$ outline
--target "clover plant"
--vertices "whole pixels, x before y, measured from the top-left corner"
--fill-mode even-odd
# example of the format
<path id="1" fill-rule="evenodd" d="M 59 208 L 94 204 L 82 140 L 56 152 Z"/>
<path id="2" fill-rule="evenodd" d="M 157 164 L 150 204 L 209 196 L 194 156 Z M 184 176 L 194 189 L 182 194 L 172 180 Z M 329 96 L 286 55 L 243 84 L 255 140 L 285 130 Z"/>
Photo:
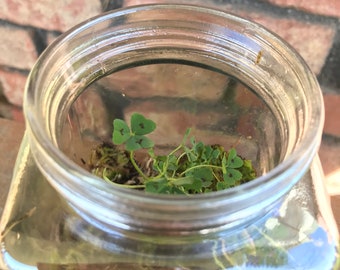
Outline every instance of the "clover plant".
<path id="1" fill-rule="evenodd" d="M 113 123 L 113 147 L 103 147 L 100 154 L 96 153 L 97 159 L 97 164 L 95 167 L 95 173 L 101 176 L 109 182 L 131 188 L 142 189 L 148 192 L 160 194 L 192 194 L 203 193 L 222 190 L 233 187 L 249 181 L 256 177 L 255 171 L 250 160 L 246 160 L 240 157 L 233 147 L 227 151 L 221 145 L 206 145 L 202 142 L 197 142 L 193 136 L 189 137 L 191 132 L 190 127 L 185 133 L 181 143 L 167 155 L 156 155 L 154 150 L 155 142 L 147 136 L 156 129 L 156 123 L 149 119 L 138 113 L 133 113 L 130 119 L 130 126 L 123 119 L 115 119 Z M 143 165 L 136 160 L 136 151 L 145 149 L 148 154 L 147 165 Z M 127 170 L 137 172 L 134 174 L 133 172 L 128 176 L 138 180 L 121 182 L 121 179 L 124 178 Z M 106 163 L 105 166 L 97 165 Z"/>

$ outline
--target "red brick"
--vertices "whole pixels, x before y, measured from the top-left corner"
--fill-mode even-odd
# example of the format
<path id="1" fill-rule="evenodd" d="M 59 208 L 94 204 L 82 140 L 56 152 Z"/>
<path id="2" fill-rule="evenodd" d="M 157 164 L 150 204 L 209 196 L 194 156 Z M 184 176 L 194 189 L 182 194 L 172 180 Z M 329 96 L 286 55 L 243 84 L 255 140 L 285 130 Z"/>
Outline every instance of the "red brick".
<path id="1" fill-rule="evenodd" d="M 34 0 L 5 0 L 1 2 L 0 14 L 0 18 L 11 21 L 18 24 L 35 26 L 35 27 L 52 30 L 64 31 L 77 24 L 101 12 L 101 7 L 100 0 L 93 0 L 89 1 L 83 0 L 70 0 L 56 1 Z"/>
<path id="2" fill-rule="evenodd" d="M 325 118 L 324 133 L 336 136 L 340 138 L 340 95 L 332 94 L 325 94 L 324 96 L 325 112 Z"/>
<path id="3" fill-rule="evenodd" d="M 305 11 L 317 14 L 331 16 L 335 16 L 340 17 L 340 1 L 336 0 L 323 0 L 321 5 L 320 0 L 264 0 L 270 3 L 283 7 L 291 7 L 299 9 Z M 170 0 L 124 0 L 124 6 L 130 6 L 144 4 L 171 3 L 171 2 L 176 3 L 196 4 L 204 6 L 208 6 L 217 8 L 221 8 L 221 4 L 213 3 L 218 1 L 194 0 L 190 1 L 184 0 L 168 1 Z M 239 13 L 236 9 L 234 13 Z M 251 8 L 251 5 L 248 6 Z"/>
<path id="4" fill-rule="evenodd" d="M 0 46 L 0 65 L 8 66 L 17 68 L 22 69 L 30 69 L 36 61 L 37 57 L 37 53 L 32 39 L 31 32 L 23 29 L 7 26 L 3 26 L 5 27 L 0 27 L 0 35 L 1 39 Z"/>
<path id="5" fill-rule="evenodd" d="M 18 72 L 14 72 L 2 70 L 0 68 L 0 84 L 3 90 L 3 92 L 7 99 L 10 103 L 18 106 L 22 106 L 23 98 L 23 94 L 27 77 L 27 76 L 24 75 Z"/>
<path id="6" fill-rule="evenodd" d="M 0 103 L 0 117 L 3 118 L 10 120 L 13 120 L 17 122 L 24 122 L 24 117 L 23 112 L 21 107 L 15 106 L 8 103 L 4 103 L 2 100 Z"/>
<path id="7" fill-rule="evenodd" d="M 321 70 L 332 46 L 336 30 L 335 26 L 327 26 L 320 24 L 314 24 L 291 19 L 280 18 L 272 17 L 266 14 L 240 10 L 240 11 L 233 9 L 231 11 L 241 16 L 256 22 L 266 27 L 270 30 L 278 35 L 296 49 L 305 60 L 311 69 L 317 75 Z"/>
<path id="8" fill-rule="evenodd" d="M 7 195 L 9 189 L 14 166 L 15 162 L 18 152 L 21 140 L 24 133 L 24 124 L 15 122 L 4 119 L 0 119 L 0 143 L 1 147 L 0 156 L 0 184 L 1 188 L 0 197 L 0 216 L 1 216 Z"/>
<path id="9" fill-rule="evenodd" d="M 340 144 L 326 138 L 322 140 L 319 152 L 320 161 L 321 161 L 325 175 L 327 176 L 331 174 L 340 169 L 340 154 L 339 156 L 340 148 Z"/>
<path id="10" fill-rule="evenodd" d="M 335 25 L 326 26 L 321 24 L 316 24 L 289 19 L 274 17 L 267 13 L 253 11 L 251 5 L 241 7 L 240 5 L 222 4 L 216 4 L 202 0 L 195 0 L 193 3 L 220 9 L 240 16 L 259 23 L 263 25 L 284 39 L 297 50 L 306 61 L 314 73 L 318 74 L 321 70 L 329 53 L 330 48 L 332 47 L 333 41 L 336 31 Z M 165 0 L 126 0 L 124 5 L 131 5 L 155 3 L 165 3 L 170 2 Z M 176 1 L 176 2 L 187 3 L 187 1 Z"/>
<path id="11" fill-rule="evenodd" d="M 0 105 L 0 119 L 3 118 L 8 119 L 12 119 L 11 107 L 12 106 L 7 103 L 5 103 L 1 98 Z"/>
<path id="12" fill-rule="evenodd" d="M 332 196 L 331 198 L 331 202 L 333 213 L 334 214 L 338 229 L 339 231 L 340 227 L 340 196 Z"/>
<path id="13" fill-rule="evenodd" d="M 25 121 L 23 112 L 22 108 L 14 106 L 13 106 L 11 110 L 11 119 L 17 122 L 23 122 Z"/>
<path id="14" fill-rule="evenodd" d="M 115 89 L 120 91 L 130 97 L 137 98 L 150 98 L 155 96 L 185 98 L 194 98 L 200 100 L 216 100 L 220 98 L 228 84 L 228 80 L 225 76 L 218 73 L 195 67 L 182 65 L 167 65 L 153 65 L 141 66 L 137 68 L 124 70 L 106 77 L 98 81 L 98 83 L 110 89 Z"/>
<path id="15" fill-rule="evenodd" d="M 340 148 L 340 143 L 331 140 L 323 139 L 319 152 L 319 155 L 325 176 L 325 180 L 328 191 L 332 196 L 336 194 L 340 195 L 340 154 L 339 156 Z"/>
<path id="16" fill-rule="evenodd" d="M 340 17 L 340 1 L 338 0 L 323 0 L 322 2 L 319 0 L 266 0 L 269 2 L 276 5 L 284 7 L 292 7 L 305 11 L 317 14 Z"/>

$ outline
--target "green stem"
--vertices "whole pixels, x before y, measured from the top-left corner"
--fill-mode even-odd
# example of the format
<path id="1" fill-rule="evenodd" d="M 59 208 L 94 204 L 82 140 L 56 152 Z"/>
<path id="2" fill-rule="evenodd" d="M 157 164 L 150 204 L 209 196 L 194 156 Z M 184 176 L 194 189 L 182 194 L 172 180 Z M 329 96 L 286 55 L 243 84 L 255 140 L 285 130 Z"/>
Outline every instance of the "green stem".
<path id="1" fill-rule="evenodd" d="M 243 266 L 242 269 L 233 257 L 231 256 L 233 255 L 229 255 L 226 249 L 226 244 L 224 239 L 221 239 L 221 241 L 222 253 L 224 257 L 232 266 L 237 267 L 237 269 L 238 269 L 242 270 Z"/>
<path id="2" fill-rule="evenodd" d="M 215 264 L 221 269 L 226 269 L 226 268 L 219 258 L 218 253 L 218 240 L 214 241 L 214 246 L 213 244 L 212 252 Z"/>
<path id="3" fill-rule="evenodd" d="M 179 176 L 183 176 L 184 175 L 188 172 L 195 169 L 200 168 L 206 167 L 214 169 L 218 169 L 222 170 L 222 167 L 221 166 L 211 165 L 205 164 L 201 164 L 203 165 L 197 165 L 189 168 L 182 172 Z"/>
<path id="4" fill-rule="evenodd" d="M 191 177 L 183 177 L 179 178 L 169 178 L 168 180 L 172 182 L 173 184 L 177 186 L 181 186 L 187 184 L 192 184 L 193 182 L 193 178 Z"/>
<path id="5" fill-rule="evenodd" d="M 186 132 L 180 145 L 178 145 L 173 151 L 172 150 L 168 156 L 172 155 L 174 154 L 182 148 L 185 148 L 185 144 L 189 135 L 191 131 L 191 130 L 189 127 L 186 131 Z M 177 159 L 177 166 L 179 161 L 180 160 L 182 156 L 183 158 L 183 155 L 187 154 L 185 150 Z"/>
<path id="6" fill-rule="evenodd" d="M 153 177 L 147 177 L 147 179 L 144 179 L 148 182 L 157 181 L 158 180 L 165 176 L 166 175 L 162 172 L 163 173 L 160 173 L 157 175 Z"/>
<path id="7" fill-rule="evenodd" d="M 191 149 L 186 148 L 188 147 L 182 146 L 184 148 L 184 152 L 180 155 L 178 156 L 176 164 L 178 165 L 182 157 L 187 156 L 188 161 L 191 162 L 193 161 L 190 158 L 189 154 L 195 152 L 193 151 L 195 150 Z M 196 157 L 198 156 L 196 155 L 195 155 Z"/>
<path id="8" fill-rule="evenodd" d="M 256 226 L 254 226 L 255 230 L 265 238 L 271 244 L 276 248 L 284 253 L 293 260 L 295 260 L 295 258 L 290 254 L 288 250 L 283 247 L 276 241 L 267 234 L 265 233 Z"/>
<path id="9" fill-rule="evenodd" d="M 215 170 L 212 170 L 212 173 L 214 177 L 218 182 L 222 182 L 224 180 L 222 180 L 217 176 L 219 175 L 215 175 L 217 174 L 213 171 Z"/>
<path id="10" fill-rule="evenodd" d="M 137 171 L 143 178 L 145 180 L 149 178 L 144 174 L 135 161 L 134 156 L 134 151 L 130 151 L 130 160 L 134 167 Z"/>
<path id="11" fill-rule="evenodd" d="M 172 151 L 166 156 L 170 156 L 173 155 L 183 147 L 183 146 L 181 143 L 180 145 L 176 147 L 173 151 Z"/>

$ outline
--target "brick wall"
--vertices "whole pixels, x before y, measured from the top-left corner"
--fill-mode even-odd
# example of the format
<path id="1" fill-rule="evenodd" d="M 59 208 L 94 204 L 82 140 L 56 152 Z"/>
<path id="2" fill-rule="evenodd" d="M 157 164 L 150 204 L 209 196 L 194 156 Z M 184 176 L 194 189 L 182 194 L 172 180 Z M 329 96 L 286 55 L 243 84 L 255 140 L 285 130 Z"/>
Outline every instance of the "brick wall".
<path id="1" fill-rule="evenodd" d="M 324 0 L 321 5 L 319 0 L 166 0 L 66 0 L 62 1 L 42 0 L 0 0 L 0 112 L 0 116 L 17 120 L 23 120 L 21 112 L 24 85 L 28 74 L 39 55 L 54 38 L 74 25 L 88 18 L 106 11 L 120 7 L 148 3 L 160 3 L 169 2 L 198 4 L 217 8 L 237 14 L 260 23 L 278 34 L 291 44 L 302 55 L 318 78 L 324 93 L 326 108 L 326 114 L 325 134 L 338 138 L 340 134 L 339 110 L 340 106 L 340 76 L 338 75 L 340 67 L 340 2 L 336 0 Z"/>

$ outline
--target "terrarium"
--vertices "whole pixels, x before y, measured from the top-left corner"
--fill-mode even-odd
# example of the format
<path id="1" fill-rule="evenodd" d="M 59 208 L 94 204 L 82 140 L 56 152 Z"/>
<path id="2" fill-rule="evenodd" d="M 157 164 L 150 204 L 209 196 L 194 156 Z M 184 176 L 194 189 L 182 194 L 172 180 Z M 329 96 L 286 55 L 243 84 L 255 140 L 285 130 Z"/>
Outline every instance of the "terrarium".
<path id="1" fill-rule="evenodd" d="M 323 182 L 323 174 L 317 154 L 321 138 L 324 117 L 322 95 L 315 77 L 300 56 L 284 41 L 258 24 L 221 11 L 186 5 L 146 5 L 117 10 L 98 16 L 79 25 L 62 35 L 42 54 L 30 74 L 26 88 L 24 108 L 26 123 L 26 131 L 16 163 L 13 179 L 1 223 L 1 269 L 210 269 L 338 269 L 338 233 Z M 111 183 L 93 172 L 93 156 L 99 145 L 110 145 L 115 130 L 114 123 L 120 123 L 119 133 L 125 136 L 129 120 L 143 115 L 140 127 L 158 125 L 150 135 L 154 153 L 164 155 L 179 144 L 187 149 L 183 139 L 190 129 L 189 144 L 203 143 L 214 149 L 228 149 L 243 160 L 250 161 L 256 173 L 254 179 L 230 187 L 193 194 L 154 193 Z M 226 157 L 221 170 L 228 170 L 228 162 Z M 193 173 L 190 179 L 197 182 Z"/>

